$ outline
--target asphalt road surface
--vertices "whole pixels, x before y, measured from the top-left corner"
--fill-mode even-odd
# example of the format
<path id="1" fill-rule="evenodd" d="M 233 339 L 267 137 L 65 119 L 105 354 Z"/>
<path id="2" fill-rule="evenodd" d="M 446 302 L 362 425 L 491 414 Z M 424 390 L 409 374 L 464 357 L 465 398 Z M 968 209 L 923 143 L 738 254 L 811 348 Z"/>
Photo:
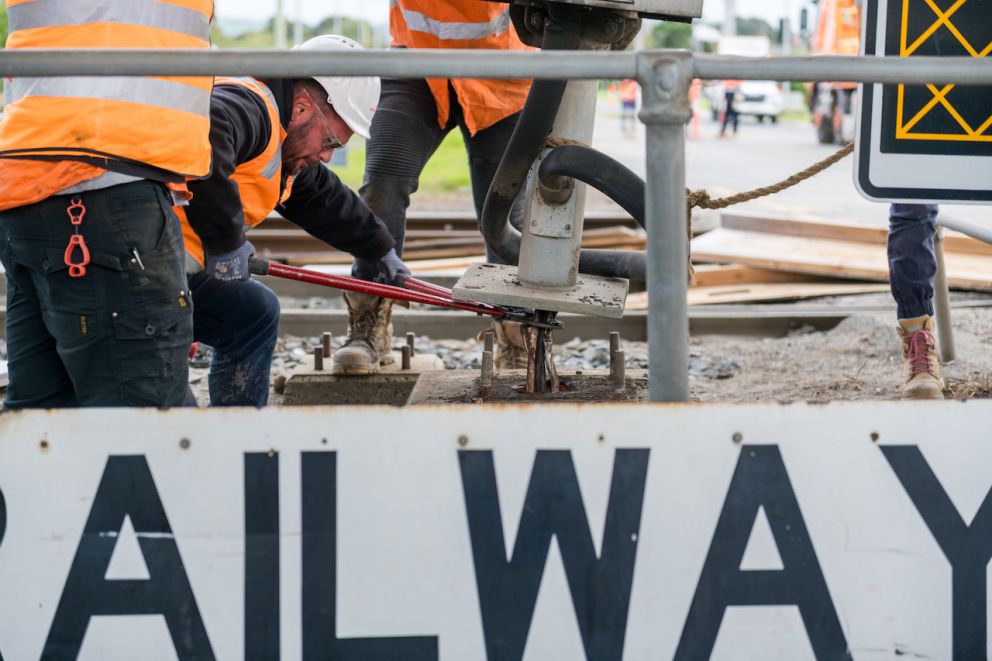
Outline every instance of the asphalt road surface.
<path id="1" fill-rule="evenodd" d="M 839 147 L 818 144 L 811 123 L 799 121 L 760 124 L 752 117 L 741 118 L 739 134 L 735 137 L 718 138 L 719 126 L 705 115 L 701 118 L 699 137 L 686 140 L 687 182 L 690 189 L 706 189 L 714 198 L 773 184 L 829 156 Z M 853 182 L 853 154 L 811 179 L 777 195 L 739 205 L 742 210 L 784 214 L 793 213 L 810 214 L 833 220 L 879 225 L 887 225 L 887 204 L 865 200 L 857 191 Z M 597 118 L 594 140 L 594 147 L 616 158 L 643 177 L 645 173 L 644 150 L 644 126 L 638 123 L 635 134 L 621 133 L 619 117 L 606 108 Z M 957 218 L 986 222 L 992 227 L 992 205 L 944 205 L 945 212 Z"/>

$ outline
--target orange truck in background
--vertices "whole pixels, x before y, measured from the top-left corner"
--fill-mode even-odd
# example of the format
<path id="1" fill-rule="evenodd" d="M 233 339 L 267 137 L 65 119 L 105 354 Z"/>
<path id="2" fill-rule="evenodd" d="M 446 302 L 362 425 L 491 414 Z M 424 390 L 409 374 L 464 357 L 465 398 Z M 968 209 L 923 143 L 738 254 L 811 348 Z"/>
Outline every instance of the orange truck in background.
<path id="1" fill-rule="evenodd" d="M 853 140 L 857 101 L 857 83 L 813 83 L 810 99 L 810 108 L 820 144 L 845 143 Z M 858 55 L 860 44 L 860 0 L 818 0 L 816 25 L 811 42 L 811 55 Z"/>

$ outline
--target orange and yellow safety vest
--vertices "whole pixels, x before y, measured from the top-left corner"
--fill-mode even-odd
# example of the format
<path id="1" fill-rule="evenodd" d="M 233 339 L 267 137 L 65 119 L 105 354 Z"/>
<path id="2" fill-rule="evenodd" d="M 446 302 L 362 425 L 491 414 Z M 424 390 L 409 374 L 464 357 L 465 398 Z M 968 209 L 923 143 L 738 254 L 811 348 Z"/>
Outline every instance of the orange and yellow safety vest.
<path id="1" fill-rule="evenodd" d="M 256 157 L 242 164 L 238 165 L 231 177 L 237 183 L 246 226 L 253 227 L 263 221 L 276 207 L 290 195 L 292 187 L 291 178 L 287 180 L 284 191 L 280 197 L 280 185 L 282 161 L 282 145 L 287 134 L 280 122 L 279 110 L 271 90 L 260 81 L 250 78 L 216 78 L 215 85 L 240 85 L 258 95 L 264 102 L 268 111 L 271 129 L 269 141 L 265 149 Z M 204 262 L 204 254 L 201 241 L 189 223 L 183 207 L 175 207 L 176 212 L 181 220 L 186 254 L 202 266 Z"/>
<path id="2" fill-rule="evenodd" d="M 210 172 L 209 109 L 212 77 L 146 77 L 20 77 L 9 80 L 4 120 L 0 121 L 0 157 L 96 157 L 144 165 L 187 177 L 202 177 Z M 209 48 L 209 32 L 214 0 L 6 0 L 10 32 L 6 45 L 8 49 L 165 48 Z"/>
<path id="3" fill-rule="evenodd" d="M 393 46 L 412 48 L 443 48 L 517 50 L 530 50 L 518 37 L 509 17 L 508 5 L 476 0 L 390 0 L 390 29 Z M 436 102 L 439 126 L 445 127 L 450 113 L 449 82 L 463 110 L 466 125 L 472 135 L 521 110 L 530 88 L 530 80 L 460 79 L 426 79 Z"/>

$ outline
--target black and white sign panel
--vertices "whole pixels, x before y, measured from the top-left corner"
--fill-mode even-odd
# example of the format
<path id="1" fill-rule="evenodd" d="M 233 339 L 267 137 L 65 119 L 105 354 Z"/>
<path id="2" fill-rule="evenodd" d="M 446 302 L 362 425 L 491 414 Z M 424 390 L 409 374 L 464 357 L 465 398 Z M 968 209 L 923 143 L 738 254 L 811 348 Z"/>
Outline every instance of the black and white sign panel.
<path id="1" fill-rule="evenodd" d="M 43 659 L 123 660 L 196 659 L 399 661 L 618 660 L 987 659 L 989 561 L 992 554 L 992 402 L 787 406 L 625 406 L 223 411 L 85 411 L 4 415 L 0 423 L 0 653 L 8 661 Z"/>
<path id="2" fill-rule="evenodd" d="M 855 177 L 858 188 L 869 200 L 991 202 L 992 194 L 992 88 L 935 83 L 924 85 L 864 85 L 860 87 L 860 111 L 857 135 Z M 863 4 L 863 40 L 865 54 L 903 57 L 934 56 L 989 57 L 992 52 L 992 0 L 869 0 Z"/>

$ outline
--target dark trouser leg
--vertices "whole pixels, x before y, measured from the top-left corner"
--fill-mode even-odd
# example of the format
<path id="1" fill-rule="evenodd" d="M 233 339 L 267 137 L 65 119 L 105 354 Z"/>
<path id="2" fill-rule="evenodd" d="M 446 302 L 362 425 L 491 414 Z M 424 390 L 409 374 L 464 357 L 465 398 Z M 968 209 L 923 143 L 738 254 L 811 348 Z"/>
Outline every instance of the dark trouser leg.
<path id="1" fill-rule="evenodd" d="M 435 101 L 425 81 L 392 79 L 384 78 L 382 82 L 382 92 L 377 110 L 373 117 L 367 147 L 364 180 L 359 192 L 366 203 L 384 222 L 397 243 L 396 252 L 401 255 L 410 195 L 417 190 L 420 175 L 429 158 L 436 150 L 448 129 L 438 127 Z"/>
<path id="2" fill-rule="evenodd" d="M 473 197 L 477 220 L 481 223 L 483 205 L 496 171 L 519 117 L 518 112 L 479 132 L 474 136 L 470 136 L 468 130 L 462 125 L 462 130 L 468 150 Z M 519 229 L 522 224 L 527 202 L 525 184 L 513 205 L 510 215 L 510 224 Z M 487 262 L 500 264 L 506 263 L 487 246 Z"/>
<path id="3" fill-rule="evenodd" d="M 84 277 L 70 278 L 62 257 L 72 231 L 66 211 L 70 197 L 60 196 L 0 214 L 4 261 L 9 273 L 15 273 L 13 335 L 8 337 L 8 353 L 15 368 L 10 377 L 19 381 L 8 394 L 9 407 L 64 405 L 71 403 L 63 382 L 55 387 L 40 380 L 69 378 L 80 406 L 179 406 L 188 402 L 188 349 L 192 339 L 192 311 L 186 291 L 180 224 L 172 210 L 171 196 L 161 185 L 143 181 L 80 194 L 87 211 L 80 230 L 93 257 Z M 143 269 L 132 258 L 132 250 L 140 253 Z M 27 330 L 37 333 L 31 341 L 24 338 Z"/>
<path id="4" fill-rule="evenodd" d="M 201 272 L 189 277 L 194 305 L 194 335 L 196 340 L 214 348 L 209 377 L 209 391 L 211 406 L 265 406 L 268 400 L 271 363 L 278 333 L 280 311 L 278 297 L 264 285 L 254 280 L 227 282 L 217 280 Z"/>
<path id="5" fill-rule="evenodd" d="M 934 254 L 934 241 L 938 205 L 910 204 L 891 204 L 890 209 L 890 229 L 888 239 L 888 251 L 890 287 L 897 306 L 897 318 L 908 319 L 925 315 L 933 315 L 933 283 L 936 271 L 936 260 Z"/>
<path id="6" fill-rule="evenodd" d="M 6 406 L 13 409 L 28 408 L 54 408 L 79 406 L 73 385 L 58 354 L 56 340 L 48 332 L 44 322 L 39 302 L 30 279 L 30 274 L 26 269 L 12 264 L 4 257 L 3 261 L 6 272 L 7 290 L 6 338 L 9 350 L 8 363 L 9 385 L 6 392 Z"/>

